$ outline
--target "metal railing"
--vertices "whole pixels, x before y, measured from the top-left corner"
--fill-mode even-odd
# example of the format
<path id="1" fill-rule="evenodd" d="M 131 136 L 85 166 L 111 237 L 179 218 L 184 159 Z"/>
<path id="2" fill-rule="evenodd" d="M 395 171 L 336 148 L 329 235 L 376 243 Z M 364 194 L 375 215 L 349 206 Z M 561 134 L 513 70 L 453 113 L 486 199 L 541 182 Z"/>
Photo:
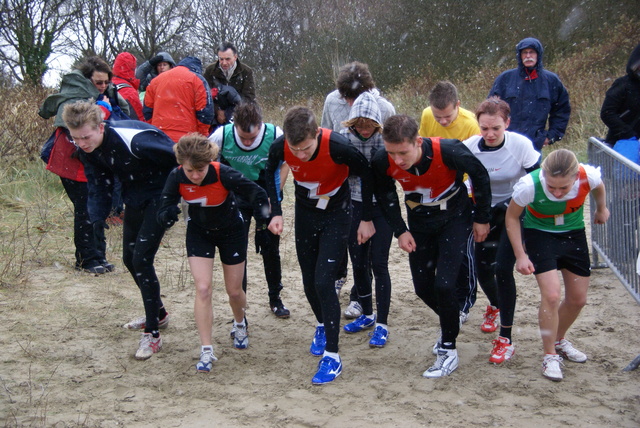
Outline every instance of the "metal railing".
<path id="1" fill-rule="evenodd" d="M 611 216 L 607 223 L 603 225 L 594 225 L 593 220 L 595 209 L 595 203 L 591 197 L 591 235 L 593 267 L 609 267 L 636 300 L 640 304 L 640 276 L 636 271 L 637 260 L 640 247 L 640 166 L 622 156 L 592 136 L 588 143 L 588 164 L 600 167 L 607 194 L 607 203 Z"/>

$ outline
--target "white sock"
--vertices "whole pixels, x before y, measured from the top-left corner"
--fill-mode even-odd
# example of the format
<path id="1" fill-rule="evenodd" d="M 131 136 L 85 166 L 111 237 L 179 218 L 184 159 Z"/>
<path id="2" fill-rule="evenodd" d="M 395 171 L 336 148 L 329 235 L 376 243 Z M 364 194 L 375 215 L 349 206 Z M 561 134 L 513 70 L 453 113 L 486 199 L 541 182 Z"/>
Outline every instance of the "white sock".
<path id="1" fill-rule="evenodd" d="M 336 353 L 325 351 L 323 355 L 323 357 L 327 357 L 327 356 L 339 362 L 341 361 L 340 357 L 338 353 Z"/>
<path id="2" fill-rule="evenodd" d="M 213 353 L 213 346 L 211 345 L 204 345 L 206 346 L 201 346 L 201 352 L 210 351 Z"/>
<path id="3" fill-rule="evenodd" d="M 376 325 L 376 327 L 380 326 L 382 327 L 386 330 L 388 330 L 388 326 L 386 324 L 376 323 L 375 327 Z"/>

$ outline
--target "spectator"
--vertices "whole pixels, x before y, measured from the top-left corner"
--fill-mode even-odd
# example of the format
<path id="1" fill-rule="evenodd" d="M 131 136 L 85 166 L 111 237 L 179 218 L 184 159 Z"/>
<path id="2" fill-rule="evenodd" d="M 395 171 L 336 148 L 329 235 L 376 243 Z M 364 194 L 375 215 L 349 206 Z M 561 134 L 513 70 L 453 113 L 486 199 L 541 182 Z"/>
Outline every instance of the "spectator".
<path id="1" fill-rule="evenodd" d="M 218 61 L 207 66 L 205 70 L 204 75 L 211 88 L 217 87 L 221 84 L 233 87 L 244 100 L 255 101 L 256 96 L 255 91 L 255 83 L 252 69 L 238 60 L 238 54 L 236 46 L 230 42 L 223 42 L 217 48 Z"/>
<path id="2" fill-rule="evenodd" d="M 202 68 L 200 59 L 193 57 L 186 57 L 174 68 L 161 74 L 152 80 L 147 89 L 144 100 L 143 113 L 147 121 L 164 132 L 176 143 L 183 136 L 193 132 L 197 132 L 205 136 L 209 136 L 209 128 L 213 121 L 213 106 L 209 86 L 201 74 Z"/>
<path id="3" fill-rule="evenodd" d="M 176 63 L 169 53 L 165 52 L 159 52 L 158 54 L 140 65 L 136 68 L 135 77 L 140 80 L 139 90 L 143 93 L 145 92 L 147 87 L 154 78 L 158 76 L 158 75 L 175 67 Z"/>
<path id="4" fill-rule="evenodd" d="M 601 119 L 609 129 L 605 141 L 609 145 L 613 147 L 618 140 L 622 140 L 636 138 L 640 138 L 640 43 L 632 52 L 629 58 L 626 68 L 627 75 L 616 79 L 611 87 L 607 90 L 601 111 Z"/>
<path id="5" fill-rule="evenodd" d="M 142 111 L 142 104 L 139 97 L 138 90 L 140 82 L 135 76 L 136 62 L 136 58 L 131 53 L 125 52 L 121 52 L 116 58 L 114 62 L 112 83 L 114 84 L 119 94 L 129 103 L 130 109 L 129 118 L 137 120 L 143 120 L 144 118 Z"/>
<path id="6" fill-rule="evenodd" d="M 568 92 L 556 74 L 543 68 L 543 46 L 536 38 L 525 38 L 516 45 L 516 56 L 518 67 L 501 73 L 496 79 L 490 91 L 489 96 L 497 95 L 508 103 L 511 109 L 511 123 L 508 130 L 524 135 L 532 140 L 537 151 L 541 151 L 543 147 L 551 144 L 562 139 L 565 133 L 569 119 L 571 110 Z"/>

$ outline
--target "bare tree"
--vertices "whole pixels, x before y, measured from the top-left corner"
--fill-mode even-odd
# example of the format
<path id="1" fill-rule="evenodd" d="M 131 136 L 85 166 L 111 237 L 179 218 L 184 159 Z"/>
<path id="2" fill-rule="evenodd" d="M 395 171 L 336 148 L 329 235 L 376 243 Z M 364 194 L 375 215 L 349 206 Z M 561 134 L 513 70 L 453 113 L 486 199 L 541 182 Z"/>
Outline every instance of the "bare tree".
<path id="1" fill-rule="evenodd" d="M 10 72 L 12 77 L 15 81 L 29 83 L 33 85 L 41 85 L 43 76 L 48 69 L 47 60 L 55 48 L 57 43 L 63 38 L 63 31 L 76 16 L 77 10 L 70 0 L 3 0 L 0 12 L 0 62 L 4 68 Z"/>

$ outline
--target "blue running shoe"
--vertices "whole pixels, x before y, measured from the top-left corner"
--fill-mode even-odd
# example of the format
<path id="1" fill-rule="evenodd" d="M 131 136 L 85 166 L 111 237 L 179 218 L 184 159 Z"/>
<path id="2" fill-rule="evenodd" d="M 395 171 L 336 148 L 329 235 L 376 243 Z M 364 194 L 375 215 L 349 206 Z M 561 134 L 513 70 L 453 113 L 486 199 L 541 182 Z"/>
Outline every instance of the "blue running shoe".
<path id="1" fill-rule="evenodd" d="M 320 385 L 325 384 L 331 382 L 337 378 L 341 374 L 342 370 L 342 365 L 341 361 L 338 361 L 328 356 L 324 356 L 320 361 L 318 365 L 318 370 L 314 377 L 313 376 L 312 383 L 315 385 Z"/>
<path id="2" fill-rule="evenodd" d="M 234 324 L 235 329 L 234 342 L 234 347 L 237 349 L 246 349 L 248 346 L 248 338 L 247 325 Z"/>
<path id="3" fill-rule="evenodd" d="M 212 368 L 212 363 L 217 360 L 213 352 L 213 348 L 205 348 L 202 352 L 200 357 L 200 361 L 196 365 L 196 371 L 204 373 L 209 373 Z"/>
<path id="4" fill-rule="evenodd" d="M 310 353 L 316 356 L 320 356 L 324 353 L 326 345 L 326 341 L 325 328 L 324 326 L 317 326 L 312 343 L 310 347 Z"/>
<path id="5" fill-rule="evenodd" d="M 384 347 L 388 339 L 389 334 L 387 329 L 379 325 L 375 327 L 374 331 L 370 334 L 371 338 L 369 342 L 369 346 L 373 348 L 380 348 Z"/>
<path id="6" fill-rule="evenodd" d="M 366 315 L 362 315 L 354 321 L 350 323 L 345 325 L 344 328 L 345 332 L 350 333 L 356 333 L 366 329 L 372 328 L 375 324 L 376 318 L 375 314 L 372 319 L 368 319 Z"/>

